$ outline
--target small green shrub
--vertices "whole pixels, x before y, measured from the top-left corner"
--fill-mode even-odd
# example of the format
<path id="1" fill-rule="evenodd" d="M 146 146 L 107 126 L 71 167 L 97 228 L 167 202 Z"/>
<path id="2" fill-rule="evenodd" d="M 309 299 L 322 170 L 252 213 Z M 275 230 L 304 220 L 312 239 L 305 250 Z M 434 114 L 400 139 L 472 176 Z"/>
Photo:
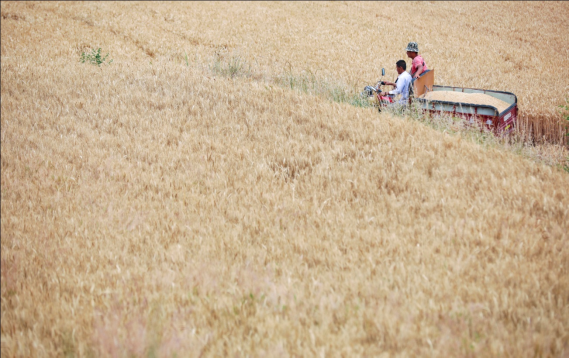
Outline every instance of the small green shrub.
<path id="1" fill-rule="evenodd" d="M 242 76 L 246 77 L 251 75 L 251 66 L 243 59 L 239 56 L 233 56 L 228 59 L 226 59 L 218 55 L 217 54 L 213 61 L 209 66 L 210 70 L 215 74 L 233 78 L 235 77 Z"/>
<path id="2" fill-rule="evenodd" d="M 109 55 L 109 53 L 107 53 L 103 58 L 101 55 L 101 48 L 97 48 L 99 49 L 92 49 L 91 53 L 82 52 L 80 58 L 81 63 L 89 63 L 93 65 L 96 65 L 100 67 L 101 64 L 104 64 L 107 59 Z M 110 64 L 114 61 L 111 59 L 107 64 Z"/>

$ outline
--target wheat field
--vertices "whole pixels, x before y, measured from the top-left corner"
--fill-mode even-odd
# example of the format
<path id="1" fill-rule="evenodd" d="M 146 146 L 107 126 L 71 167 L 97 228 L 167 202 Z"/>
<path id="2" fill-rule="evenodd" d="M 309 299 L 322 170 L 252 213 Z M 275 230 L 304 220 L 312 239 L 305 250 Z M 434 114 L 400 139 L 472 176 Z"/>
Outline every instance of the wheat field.
<path id="1" fill-rule="evenodd" d="M 405 58 L 406 42 L 416 40 L 429 65 L 437 70 L 436 83 L 515 92 L 521 111 L 520 126 L 535 134 L 533 139 L 560 145 L 563 133 L 557 108 L 567 98 L 569 71 L 566 3 L 437 3 L 219 3 L 1 2 L 1 355 L 7 357 L 85 357 L 302 356 L 563 357 L 569 354 L 569 175 L 559 169 L 494 146 L 481 145 L 446 131 L 435 130 L 418 121 L 330 100 L 314 92 L 288 88 L 286 82 L 312 78 L 321 85 L 360 89 L 378 79 L 379 68 L 386 67 L 388 80 L 395 77 L 395 61 Z M 114 62 L 95 66 L 78 61 L 82 53 L 100 47 Z"/>

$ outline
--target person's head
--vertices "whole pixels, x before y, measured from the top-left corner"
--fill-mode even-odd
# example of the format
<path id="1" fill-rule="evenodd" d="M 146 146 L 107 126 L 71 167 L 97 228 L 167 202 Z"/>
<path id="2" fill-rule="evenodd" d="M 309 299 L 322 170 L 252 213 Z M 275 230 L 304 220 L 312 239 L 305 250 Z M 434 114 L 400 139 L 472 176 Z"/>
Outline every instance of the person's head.
<path id="1" fill-rule="evenodd" d="M 404 60 L 400 60 L 396 62 L 396 69 L 398 74 L 399 74 L 403 73 L 406 69 L 406 62 Z"/>
<path id="2" fill-rule="evenodd" d="M 406 49 L 407 55 L 409 58 L 413 59 L 417 56 L 419 51 L 418 46 L 419 45 L 415 42 L 409 42 Z"/>

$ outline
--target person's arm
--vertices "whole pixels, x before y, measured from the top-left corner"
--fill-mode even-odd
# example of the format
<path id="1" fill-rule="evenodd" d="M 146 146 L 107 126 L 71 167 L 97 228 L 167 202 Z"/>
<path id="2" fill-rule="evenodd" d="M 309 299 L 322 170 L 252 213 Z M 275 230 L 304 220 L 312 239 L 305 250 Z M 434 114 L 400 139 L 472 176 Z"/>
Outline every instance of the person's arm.
<path id="1" fill-rule="evenodd" d="M 417 67 L 417 70 L 413 76 L 413 78 L 418 78 L 423 72 L 423 70 L 424 68 L 422 64 Z"/>
<path id="2" fill-rule="evenodd" d="M 398 94 L 402 92 L 396 87 L 395 88 L 395 89 L 391 91 L 387 92 L 381 92 L 380 95 L 383 96 L 387 96 L 389 94 Z M 395 86 L 395 83 L 394 84 Z"/>
<path id="3" fill-rule="evenodd" d="M 386 81 L 384 81 L 384 84 L 387 85 L 394 86 L 395 88 L 394 90 L 387 92 L 381 92 L 380 95 L 383 96 L 387 96 L 389 94 L 397 94 L 401 92 L 399 91 L 397 91 L 397 84 L 392 82 Z"/>
<path id="4" fill-rule="evenodd" d="M 398 89 L 396 88 L 393 90 L 388 92 L 388 94 L 392 95 L 396 95 L 401 93 L 402 92 Z"/>

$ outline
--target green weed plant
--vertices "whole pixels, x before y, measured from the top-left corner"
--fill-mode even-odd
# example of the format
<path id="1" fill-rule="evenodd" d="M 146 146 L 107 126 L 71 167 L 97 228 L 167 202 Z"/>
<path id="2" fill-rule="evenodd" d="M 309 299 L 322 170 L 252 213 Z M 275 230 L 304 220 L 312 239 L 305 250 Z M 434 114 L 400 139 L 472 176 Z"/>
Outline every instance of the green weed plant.
<path id="1" fill-rule="evenodd" d="M 92 49 L 91 53 L 83 52 L 81 53 L 80 60 L 81 63 L 89 63 L 93 65 L 101 66 L 101 64 L 105 64 L 105 61 L 106 61 L 109 55 L 109 53 L 108 53 L 103 57 L 102 58 L 101 52 L 101 48 L 97 48 L 99 49 Z M 110 64 L 114 61 L 111 59 L 110 61 L 106 63 L 106 64 Z"/>
<path id="2" fill-rule="evenodd" d="M 216 55 L 213 61 L 209 66 L 209 68 L 214 74 L 232 78 L 239 77 L 247 77 L 251 75 L 251 66 L 241 57 L 236 55 L 232 56 L 228 59 L 221 57 L 223 56 Z"/>

